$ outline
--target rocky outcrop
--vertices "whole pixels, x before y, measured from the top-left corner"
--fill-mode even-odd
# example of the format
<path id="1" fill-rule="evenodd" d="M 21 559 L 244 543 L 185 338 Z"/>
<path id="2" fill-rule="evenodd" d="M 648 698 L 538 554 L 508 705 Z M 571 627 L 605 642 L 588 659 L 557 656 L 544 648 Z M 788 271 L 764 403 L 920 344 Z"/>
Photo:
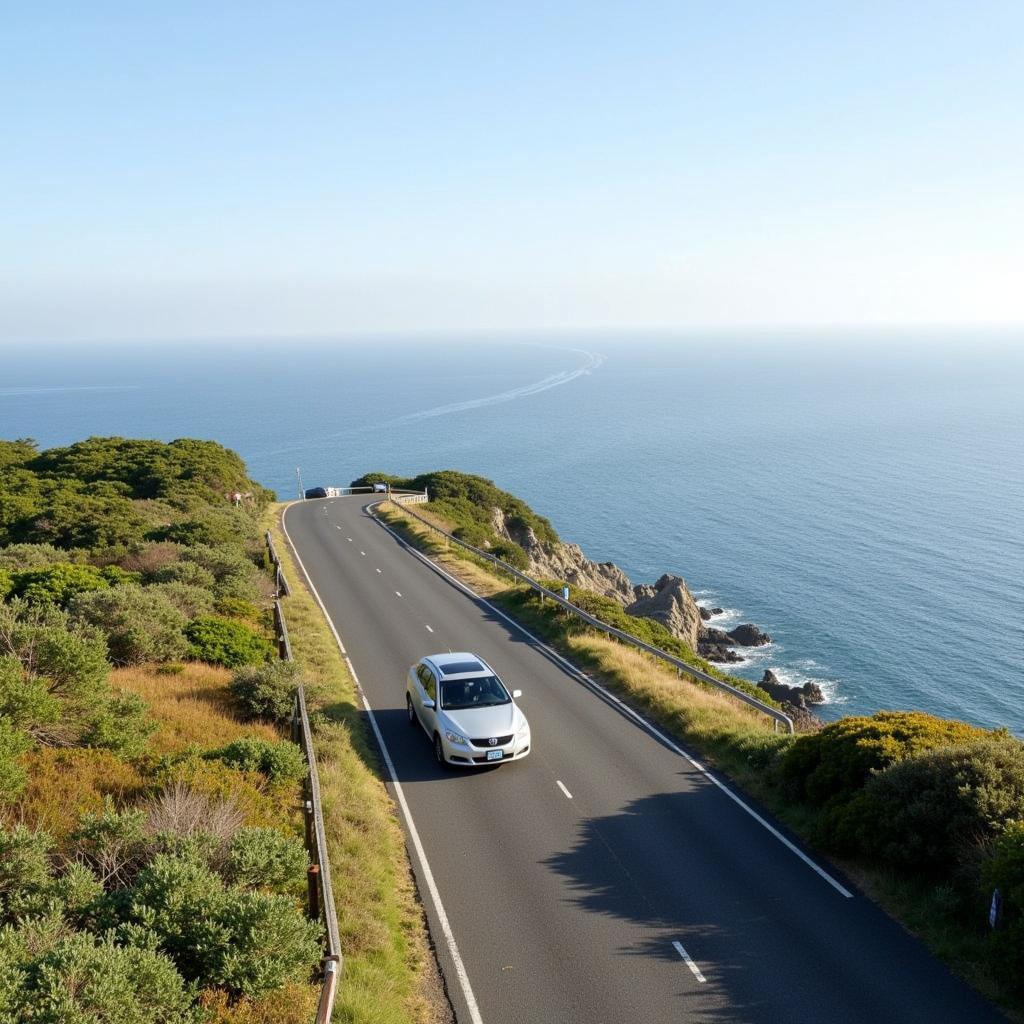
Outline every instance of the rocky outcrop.
<path id="1" fill-rule="evenodd" d="M 635 588 L 636 599 L 625 607 L 627 614 L 651 618 L 661 623 L 675 636 L 683 640 L 692 650 L 697 651 L 702 622 L 697 604 L 682 578 L 671 574 L 664 574 L 654 585 L 642 585 Z"/>
<path id="2" fill-rule="evenodd" d="M 579 545 L 566 543 L 544 544 L 539 540 L 531 527 L 517 523 L 509 523 L 501 509 L 493 508 L 490 522 L 495 533 L 519 545 L 525 552 L 529 560 L 528 573 L 535 578 L 558 579 L 577 587 L 595 592 L 614 599 L 624 605 L 635 601 L 634 587 L 627 575 L 613 562 L 597 563 L 587 559 Z"/>
<path id="3" fill-rule="evenodd" d="M 742 646 L 761 646 L 771 643 L 771 637 L 756 626 L 748 623 L 740 625 L 727 633 L 733 643 Z"/>
<path id="4" fill-rule="evenodd" d="M 776 701 L 790 704 L 799 708 L 806 708 L 812 705 L 823 704 L 825 700 L 823 692 L 818 684 L 809 682 L 800 687 L 790 686 L 779 681 L 776 675 L 770 670 L 765 670 L 761 680 L 758 685 Z"/>
<path id="5" fill-rule="evenodd" d="M 745 659 L 732 648 L 739 646 L 757 646 L 771 642 L 771 638 L 752 624 L 744 624 L 727 633 L 704 625 L 705 620 L 723 612 L 721 608 L 703 608 L 698 605 L 681 576 L 664 574 L 656 583 L 634 585 L 625 573 L 612 562 L 592 562 L 578 545 L 561 542 L 552 544 L 540 541 L 531 527 L 517 519 L 511 520 L 497 507 L 491 510 L 491 526 L 497 535 L 520 546 L 527 555 L 529 574 L 535 578 L 559 580 L 613 599 L 622 605 L 628 614 L 655 619 L 707 660 L 721 664 L 741 663 Z"/>

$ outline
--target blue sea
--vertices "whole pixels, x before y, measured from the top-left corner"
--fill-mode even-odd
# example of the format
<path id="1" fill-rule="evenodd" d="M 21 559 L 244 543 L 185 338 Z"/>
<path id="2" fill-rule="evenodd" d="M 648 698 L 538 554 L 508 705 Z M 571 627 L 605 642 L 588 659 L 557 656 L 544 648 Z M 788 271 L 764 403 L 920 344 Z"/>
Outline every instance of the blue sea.
<path id="1" fill-rule="evenodd" d="M 702 601 L 726 609 L 717 625 L 754 621 L 775 639 L 735 671 L 753 680 L 769 667 L 785 682 L 818 681 L 828 696 L 824 717 L 889 708 L 918 708 L 1024 734 L 1024 334 L 944 333 L 698 333 L 650 335 L 395 337 L 28 348 L 4 353 L 0 379 L 0 437 L 33 437 L 45 448 L 92 435 L 214 438 L 242 454 L 255 477 L 287 499 L 296 493 L 298 468 L 305 486 L 343 484 L 369 470 L 406 474 L 447 467 L 482 474 L 525 499 L 594 559 L 617 561 L 636 582 L 678 572 Z"/>

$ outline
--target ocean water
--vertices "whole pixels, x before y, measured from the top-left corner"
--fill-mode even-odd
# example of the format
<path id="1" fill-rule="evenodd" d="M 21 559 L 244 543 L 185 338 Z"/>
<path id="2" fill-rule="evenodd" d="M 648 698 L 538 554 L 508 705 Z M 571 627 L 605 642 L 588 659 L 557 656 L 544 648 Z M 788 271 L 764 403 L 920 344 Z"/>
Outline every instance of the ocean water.
<path id="1" fill-rule="evenodd" d="M 595 559 L 616 561 L 639 583 L 671 571 L 684 576 L 701 601 L 727 609 L 718 626 L 754 621 L 775 638 L 735 671 L 755 681 L 766 667 L 791 684 L 817 680 L 828 696 L 824 717 L 889 708 L 918 708 L 1024 734 L 1024 335 L 706 334 L 648 336 L 394 338 L 159 345 L 137 348 L 21 349 L 4 354 L 0 378 L 0 437 L 34 437 L 44 448 L 92 435 L 214 438 L 242 453 L 255 477 L 284 497 L 295 495 L 297 466 L 305 486 L 343 484 L 369 470 L 411 473 L 446 467 L 481 473 L 526 500 Z"/>

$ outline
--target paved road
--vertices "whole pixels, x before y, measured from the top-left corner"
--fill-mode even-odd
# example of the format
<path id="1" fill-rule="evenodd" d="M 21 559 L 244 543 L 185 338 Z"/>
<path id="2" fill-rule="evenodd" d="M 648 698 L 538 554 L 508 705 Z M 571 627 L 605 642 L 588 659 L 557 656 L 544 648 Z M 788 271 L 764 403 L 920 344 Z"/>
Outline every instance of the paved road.
<path id="1" fill-rule="evenodd" d="M 418 558 L 367 514 L 365 496 L 296 503 L 286 512 L 286 529 L 347 649 L 374 715 L 429 868 L 414 851 L 413 862 L 452 1002 L 460 1024 L 630 1024 L 634 1022 L 742 1022 L 752 1024 L 884 1024 L 900 1022 L 983 1024 L 1005 1020 L 840 877 L 819 873 L 688 760 L 589 687 L 536 643 Z M 445 772 L 435 765 L 428 737 L 405 722 L 404 679 L 409 665 L 428 652 L 471 649 L 485 658 L 511 686 L 525 691 L 520 703 L 532 724 L 533 752 L 521 763 L 477 771 Z M 440 897 L 448 928 L 430 898 L 431 878 Z"/>

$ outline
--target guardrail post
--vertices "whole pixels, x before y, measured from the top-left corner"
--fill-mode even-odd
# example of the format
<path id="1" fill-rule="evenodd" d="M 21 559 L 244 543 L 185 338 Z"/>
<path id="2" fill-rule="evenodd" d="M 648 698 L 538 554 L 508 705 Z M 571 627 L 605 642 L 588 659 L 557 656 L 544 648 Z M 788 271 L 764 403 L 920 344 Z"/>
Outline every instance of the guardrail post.
<path id="1" fill-rule="evenodd" d="M 308 915 L 311 920 L 318 920 L 320 916 L 320 883 L 319 876 L 320 870 L 319 865 L 314 863 L 309 865 L 307 871 L 308 906 Z"/>

